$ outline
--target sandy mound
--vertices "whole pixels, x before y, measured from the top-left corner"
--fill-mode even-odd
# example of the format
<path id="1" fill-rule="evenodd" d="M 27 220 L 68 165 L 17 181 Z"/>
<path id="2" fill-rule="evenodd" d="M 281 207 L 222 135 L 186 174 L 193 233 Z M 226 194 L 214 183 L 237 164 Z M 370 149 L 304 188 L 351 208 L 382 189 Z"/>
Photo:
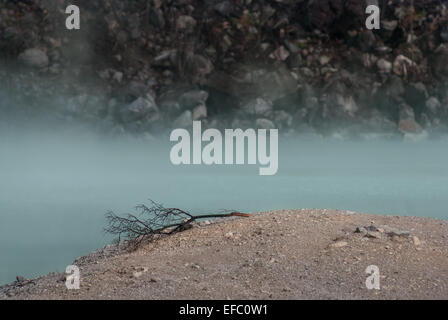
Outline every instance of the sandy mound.
<path id="1" fill-rule="evenodd" d="M 254 214 L 250 217 L 202 223 L 191 229 L 144 246 L 134 252 L 117 252 L 116 247 L 110 246 L 74 261 L 81 271 L 81 290 L 66 290 L 64 274 L 52 274 L 33 280 L 23 280 L 0 288 L 0 298 L 21 299 L 364 299 L 448 299 L 448 222 L 424 218 L 370 215 L 330 210 L 287 210 Z M 366 288 L 366 268 L 371 265 L 378 266 L 380 273 L 380 290 L 370 290 Z"/>

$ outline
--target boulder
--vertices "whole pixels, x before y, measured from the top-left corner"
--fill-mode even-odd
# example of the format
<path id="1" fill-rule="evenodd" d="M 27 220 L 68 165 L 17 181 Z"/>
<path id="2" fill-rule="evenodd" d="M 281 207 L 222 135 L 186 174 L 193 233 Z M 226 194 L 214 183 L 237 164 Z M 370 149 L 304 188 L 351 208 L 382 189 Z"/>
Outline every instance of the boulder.
<path id="1" fill-rule="evenodd" d="M 186 110 L 173 122 L 173 126 L 176 128 L 187 128 L 191 127 L 193 120 L 193 116 L 191 111 L 190 110 Z"/>
<path id="2" fill-rule="evenodd" d="M 28 49 L 21 53 L 18 58 L 19 62 L 24 65 L 31 68 L 37 68 L 39 69 L 47 67 L 49 63 L 49 60 L 47 54 L 43 51 L 37 48 L 31 48 L 33 49 Z"/>
<path id="3" fill-rule="evenodd" d="M 201 105 L 205 105 L 206 102 L 209 96 L 208 92 L 203 90 L 192 90 L 184 93 L 180 96 L 179 102 L 183 108 L 188 109 L 194 108 L 196 106 Z"/>
<path id="4" fill-rule="evenodd" d="M 122 108 L 120 112 L 120 117 L 123 122 L 127 123 L 143 119 L 152 120 L 156 120 L 159 116 L 159 110 L 153 98 L 149 94 L 145 98 L 141 97 L 136 100 L 130 104 Z"/>
<path id="5" fill-rule="evenodd" d="M 251 101 L 243 107 L 243 112 L 247 114 L 247 115 L 258 116 L 265 115 L 269 113 L 273 110 L 273 106 L 271 101 L 268 101 L 261 98 L 258 98 Z"/>

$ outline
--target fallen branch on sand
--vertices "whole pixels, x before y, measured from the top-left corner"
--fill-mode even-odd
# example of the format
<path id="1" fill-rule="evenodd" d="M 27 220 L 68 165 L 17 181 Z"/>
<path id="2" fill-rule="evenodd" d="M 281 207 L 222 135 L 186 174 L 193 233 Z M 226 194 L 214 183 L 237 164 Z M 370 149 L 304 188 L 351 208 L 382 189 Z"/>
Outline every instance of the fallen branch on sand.
<path id="1" fill-rule="evenodd" d="M 146 241 L 150 242 L 156 240 L 161 236 L 170 235 L 189 229 L 193 226 L 192 223 L 201 219 L 216 218 L 221 218 L 238 216 L 243 217 L 248 217 L 251 215 L 238 212 L 234 212 L 219 214 L 198 215 L 194 216 L 187 212 L 177 208 L 166 208 L 150 199 L 151 203 L 149 207 L 143 204 L 136 207 L 139 215 L 128 214 L 123 217 L 117 215 L 111 211 L 105 215 L 109 225 L 105 228 L 105 232 L 117 236 L 116 242 L 119 244 L 123 239 L 128 244 L 135 248 L 139 246 L 142 242 Z"/>

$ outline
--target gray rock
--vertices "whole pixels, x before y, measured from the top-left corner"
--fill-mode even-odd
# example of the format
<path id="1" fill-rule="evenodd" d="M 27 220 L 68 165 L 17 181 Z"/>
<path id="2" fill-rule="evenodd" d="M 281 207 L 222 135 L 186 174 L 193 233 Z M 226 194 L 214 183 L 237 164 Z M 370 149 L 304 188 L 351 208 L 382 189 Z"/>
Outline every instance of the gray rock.
<path id="1" fill-rule="evenodd" d="M 283 110 L 280 110 L 275 112 L 275 123 L 281 128 L 285 128 L 290 127 L 292 126 L 293 118 L 290 114 Z"/>
<path id="2" fill-rule="evenodd" d="M 256 98 L 258 99 L 253 100 L 243 107 L 243 110 L 246 114 L 251 115 L 257 115 L 255 116 L 265 115 L 269 113 L 273 110 L 273 106 L 271 101 L 267 101 L 261 98 Z"/>
<path id="3" fill-rule="evenodd" d="M 162 10 L 159 8 L 152 8 L 150 14 L 150 20 L 152 24 L 156 27 L 160 29 L 164 29 L 166 24 L 164 16 Z"/>
<path id="4" fill-rule="evenodd" d="M 410 234 L 410 232 L 405 230 L 401 230 L 394 228 L 387 227 L 386 229 L 385 227 L 385 233 L 389 236 L 394 237 L 392 236 L 408 238 Z"/>
<path id="5" fill-rule="evenodd" d="M 88 99 L 88 96 L 84 94 L 69 98 L 65 101 L 63 98 L 62 100 L 59 104 L 60 104 L 62 108 L 62 112 L 63 112 L 70 115 L 77 115 L 82 113 L 83 112 Z"/>
<path id="6" fill-rule="evenodd" d="M 195 121 L 207 118 L 207 108 L 204 104 L 200 104 L 193 109 L 192 113 L 192 117 L 194 121 Z"/>
<path id="7" fill-rule="evenodd" d="M 149 87 L 143 83 L 133 80 L 128 83 L 122 90 L 122 91 L 121 95 L 124 96 L 127 102 L 131 102 L 135 100 L 140 97 L 143 97 L 148 93 Z"/>
<path id="8" fill-rule="evenodd" d="M 441 44 L 435 51 L 434 55 L 430 58 L 429 62 L 431 66 L 434 73 L 435 74 L 440 77 L 447 77 L 448 75 L 448 45 L 446 44 Z"/>
<path id="9" fill-rule="evenodd" d="M 196 81 L 200 80 L 205 76 L 211 73 L 214 69 L 213 64 L 208 58 L 198 54 L 194 54 L 187 59 L 185 67 L 185 71 Z"/>
<path id="10" fill-rule="evenodd" d="M 400 120 L 412 119 L 413 121 L 415 118 L 415 114 L 413 108 L 408 105 L 404 103 L 401 103 L 399 107 L 399 116 Z"/>
<path id="11" fill-rule="evenodd" d="M 170 115 L 177 114 L 181 111 L 181 107 L 179 103 L 177 101 L 171 100 L 164 100 L 159 104 L 160 108 L 161 111 Z"/>
<path id="12" fill-rule="evenodd" d="M 355 233 L 360 233 L 365 234 L 367 233 L 367 229 L 364 227 L 357 227 L 355 231 Z"/>
<path id="13" fill-rule="evenodd" d="M 377 62 L 377 66 L 380 72 L 385 73 L 390 73 L 392 69 L 392 63 L 384 59 L 379 59 Z"/>
<path id="14" fill-rule="evenodd" d="M 176 27 L 178 31 L 181 31 L 187 33 L 191 33 L 193 32 L 195 27 L 196 27 L 197 22 L 196 21 L 193 17 L 185 15 L 182 15 L 178 17 L 176 21 Z"/>
<path id="15" fill-rule="evenodd" d="M 124 74 L 122 73 L 124 72 L 116 71 L 115 71 L 112 76 L 112 79 L 118 83 L 121 83 L 123 79 Z"/>
<path id="16" fill-rule="evenodd" d="M 120 116 L 122 121 L 127 123 L 146 118 L 150 120 L 155 120 L 159 114 L 159 110 L 154 100 L 151 96 L 147 95 L 146 99 L 141 97 L 136 100 L 130 104 L 124 107 L 120 112 Z"/>
<path id="17" fill-rule="evenodd" d="M 154 65 L 161 66 L 168 61 L 169 61 L 169 63 L 174 65 L 174 63 L 176 60 L 177 54 L 177 50 L 173 49 L 169 50 L 165 50 L 163 51 L 154 58 L 153 63 Z"/>
<path id="18" fill-rule="evenodd" d="M 294 54 L 290 55 L 287 61 L 289 67 L 292 68 L 300 68 L 298 67 L 302 66 L 302 56 L 298 53 L 296 54 Z"/>
<path id="19" fill-rule="evenodd" d="M 33 49 L 28 49 L 21 53 L 18 58 L 19 62 L 28 67 L 35 68 L 44 68 L 48 66 L 49 62 L 49 60 L 47 54 L 41 50 L 37 48 L 31 48 Z"/>
<path id="20" fill-rule="evenodd" d="M 380 239 L 381 237 L 381 233 L 377 231 L 367 231 L 367 233 L 363 236 L 369 238 Z"/>
<path id="21" fill-rule="evenodd" d="M 401 76 L 407 76 L 408 73 L 410 69 L 416 66 L 415 62 L 403 55 L 398 55 L 395 59 L 393 65 L 393 70 L 396 75 Z"/>
<path id="22" fill-rule="evenodd" d="M 362 51 L 368 51 L 372 49 L 376 44 L 376 39 L 374 34 L 371 30 L 367 30 L 365 31 L 360 33 L 358 39 L 359 45 Z"/>
<path id="23" fill-rule="evenodd" d="M 215 11 L 224 16 L 228 16 L 229 15 L 233 12 L 234 8 L 232 3 L 229 1 L 222 1 L 218 3 L 212 8 L 215 10 Z"/>
<path id="24" fill-rule="evenodd" d="M 396 76 L 391 76 L 386 82 L 383 87 L 387 96 L 394 98 L 397 98 L 404 94 L 405 88 L 404 90 L 404 85 L 402 79 Z"/>
<path id="25" fill-rule="evenodd" d="M 290 54 L 287 49 L 283 46 L 279 46 L 270 56 L 270 58 L 275 59 L 280 61 L 284 61 L 288 58 Z"/>
<path id="26" fill-rule="evenodd" d="M 205 105 L 206 102 L 209 96 L 208 92 L 207 92 L 203 90 L 193 90 L 191 91 L 185 92 L 185 93 L 181 95 L 179 101 L 183 108 L 189 109 L 193 108 L 198 105 Z"/>
<path id="27" fill-rule="evenodd" d="M 323 66 L 329 63 L 331 59 L 331 57 L 323 55 L 319 57 L 319 63 Z"/>
<path id="28" fill-rule="evenodd" d="M 388 21 L 384 20 L 380 22 L 382 23 L 381 24 L 382 28 L 388 31 L 393 31 L 397 28 L 398 24 L 398 21 L 396 20 L 392 20 Z"/>
<path id="29" fill-rule="evenodd" d="M 422 132 L 422 127 L 414 120 L 416 119 L 409 118 L 407 119 L 399 120 L 398 127 L 399 131 L 403 133 L 404 134 L 417 134 Z"/>
<path id="30" fill-rule="evenodd" d="M 260 119 L 257 119 L 255 124 L 257 128 L 262 129 L 267 129 L 265 130 L 274 129 L 276 128 L 274 123 L 271 120 L 263 118 L 258 118 Z"/>
<path id="31" fill-rule="evenodd" d="M 441 105 L 440 101 L 435 97 L 430 97 L 426 102 L 425 104 L 427 109 L 433 114 L 437 114 L 438 110 L 440 109 Z"/>
<path id="32" fill-rule="evenodd" d="M 173 126 L 176 128 L 187 128 L 192 126 L 193 118 L 192 113 L 190 110 L 186 110 L 173 122 Z"/>

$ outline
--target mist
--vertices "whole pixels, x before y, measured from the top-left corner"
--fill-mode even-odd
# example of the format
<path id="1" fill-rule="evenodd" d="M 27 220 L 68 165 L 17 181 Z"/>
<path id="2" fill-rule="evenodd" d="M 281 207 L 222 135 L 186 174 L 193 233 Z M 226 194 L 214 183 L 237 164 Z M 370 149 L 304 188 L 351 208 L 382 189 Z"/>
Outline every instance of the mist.
<path id="1" fill-rule="evenodd" d="M 68 263 L 78 257 L 107 244 L 112 240 L 102 232 L 105 225 L 104 215 L 109 209 L 119 213 L 132 212 L 134 206 L 151 199 L 168 206 L 183 208 L 198 214 L 218 212 L 224 209 L 251 212 L 292 208 L 329 208 L 371 213 L 418 216 L 447 219 L 446 198 L 448 191 L 448 173 L 446 166 L 448 139 L 413 142 L 398 140 L 349 141 L 306 135 L 279 139 L 279 169 L 275 176 L 258 176 L 258 165 L 206 166 L 173 166 L 169 158 L 171 143 L 167 134 L 166 139 L 154 140 L 128 136 L 107 136 L 88 130 L 85 126 L 67 125 L 54 128 L 42 124 L 12 125 L 2 124 L 0 131 L 0 250 L 0 283 L 12 282 L 18 273 L 29 278 L 53 271 L 63 271 Z"/>

